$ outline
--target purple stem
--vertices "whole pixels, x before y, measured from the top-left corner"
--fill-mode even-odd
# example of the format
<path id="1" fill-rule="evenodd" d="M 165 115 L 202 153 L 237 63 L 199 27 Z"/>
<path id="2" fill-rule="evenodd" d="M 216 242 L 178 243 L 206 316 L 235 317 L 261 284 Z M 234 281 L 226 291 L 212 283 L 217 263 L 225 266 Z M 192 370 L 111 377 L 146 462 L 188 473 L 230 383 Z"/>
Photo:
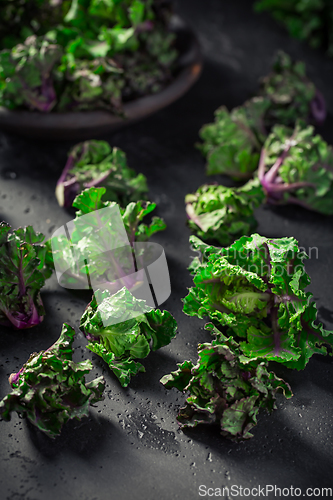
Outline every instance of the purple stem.
<path id="1" fill-rule="evenodd" d="M 315 184 L 308 182 L 295 182 L 297 183 L 283 184 L 273 184 L 270 186 L 270 190 L 278 193 L 291 191 L 295 189 L 298 189 L 304 187 L 311 187 L 316 188 Z"/>
<path id="2" fill-rule="evenodd" d="M 128 286 L 129 288 L 131 284 L 131 278 L 128 276 L 126 274 L 119 263 L 118 263 L 114 257 L 112 251 L 111 253 L 111 259 L 116 268 L 118 274 L 118 278 L 124 285 L 129 290 Z M 96 210 L 96 214 L 100 224 L 100 227 L 102 227 L 102 222 L 99 214 Z M 102 238 L 104 244 L 104 248 L 108 248 L 107 242 L 103 239 L 103 235 Z M 131 241 L 130 242 L 130 243 L 133 248 L 133 245 Z M 135 237 L 135 228 L 134 230 L 134 235 Z"/>
<path id="3" fill-rule="evenodd" d="M 16 318 L 12 313 L 8 312 L 10 311 L 5 311 L 6 316 L 12 325 L 17 329 L 25 329 L 30 328 L 37 325 L 42 322 L 44 316 L 39 316 L 37 309 L 33 302 L 30 304 L 32 312 L 29 317 L 20 313 L 21 319 L 18 314 Z"/>
<path id="4" fill-rule="evenodd" d="M 210 278 L 212 279 L 203 280 L 199 283 L 205 284 L 214 283 L 221 283 L 221 279 L 219 278 Z"/>
<path id="5" fill-rule="evenodd" d="M 151 31 L 154 29 L 154 24 L 151 20 L 147 20 L 137 25 L 135 32 L 137 34 L 144 32 Z"/>
<path id="6" fill-rule="evenodd" d="M 68 173 L 73 167 L 74 165 L 74 157 L 71 155 L 69 155 L 65 166 L 59 179 L 58 180 L 57 184 L 64 183 Z"/>
<path id="7" fill-rule="evenodd" d="M 87 188 L 88 188 L 92 187 L 97 186 L 103 182 L 103 181 L 107 179 L 107 178 L 110 174 L 110 173 L 111 168 L 106 174 L 103 174 L 103 176 L 96 180 L 96 179 L 91 180 L 90 182 L 84 183 L 84 187 Z"/>
<path id="8" fill-rule="evenodd" d="M 20 77 L 20 82 L 23 87 L 32 107 L 38 110 L 44 112 L 50 112 L 56 103 L 56 94 L 52 85 L 52 80 L 48 77 L 49 78 L 43 78 L 41 87 L 38 87 L 32 90 L 28 87 L 24 81 Z M 38 96 L 34 95 L 36 91 L 37 93 L 40 88 L 40 97 L 46 99 L 46 102 L 42 100 L 42 101 L 38 100 Z"/>
<path id="9" fill-rule="evenodd" d="M 322 125 L 326 118 L 327 114 L 327 112 L 325 100 L 322 94 L 319 90 L 316 89 L 316 92 L 314 97 L 310 103 L 310 113 L 312 117 L 314 122 L 318 125 Z"/>
<path id="10" fill-rule="evenodd" d="M 24 367 L 23 367 L 16 373 L 12 373 L 9 377 L 9 383 L 13 388 L 13 385 L 17 383 L 19 378 L 21 374 L 24 370 Z"/>
<path id="11" fill-rule="evenodd" d="M 265 176 L 265 166 L 266 152 L 265 148 L 262 148 L 259 161 L 258 170 L 258 177 L 261 183 L 263 183 Z"/>
<path id="12" fill-rule="evenodd" d="M 280 334 L 278 330 L 278 320 L 277 316 L 278 310 L 275 306 L 274 308 L 273 306 L 271 314 L 271 318 L 273 333 L 274 351 L 273 350 L 274 355 L 278 356 L 280 351 L 281 343 Z"/>
<path id="13" fill-rule="evenodd" d="M 277 204 L 281 201 L 282 193 L 291 191 L 305 187 L 316 188 L 315 184 L 308 182 L 296 182 L 287 184 L 279 181 L 278 172 L 285 159 L 289 153 L 295 132 L 294 132 L 290 138 L 285 148 L 282 153 L 266 174 L 265 171 L 265 166 L 266 152 L 264 148 L 262 149 L 259 162 L 258 171 L 258 177 L 267 196 L 270 203 Z M 296 198 L 289 197 L 288 201 L 302 205 L 302 202 L 296 201 Z"/>
<path id="14" fill-rule="evenodd" d="M 23 258 L 22 253 L 24 250 L 20 250 L 20 257 L 18 279 L 19 277 L 19 294 L 20 298 L 24 296 L 26 292 L 26 287 L 24 281 L 23 275 L 22 262 Z"/>
<path id="15" fill-rule="evenodd" d="M 265 176 L 266 181 L 268 184 L 273 183 L 284 160 L 289 153 L 292 144 L 292 140 L 293 136 L 291 136 L 291 137 L 283 152 L 273 165 Z"/>
<path id="16" fill-rule="evenodd" d="M 73 154 L 69 155 L 65 166 L 59 179 L 58 180 L 57 184 L 64 183 L 69 172 L 74 166 L 76 162 L 80 161 L 85 153 L 87 148 L 87 144 L 83 143 L 82 149 L 81 153 L 77 159 Z M 74 150 L 77 149 L 76 146 Z"/>
<path id="17" fill-rule="evenodd" d="M 186 206 L 186 212 L 189 218 L 190 219 L 197 224 L 197 225 L 200 229 L 204 231 L 204 230 L 201 224 L 200 218 L 195 213 L 195 211 L 192 204 L 191 203 L 187 203 Z"/>
<path id="18" fill-rule="evenodd" d="M 82 151 L 78 157 L 75 155 L 77 148 L 69 155 L 65 166 L 57 183 L 56 194 L 59 189 L 57 197 L 60 205 L 66 207 L 71 207 L 72 203 L 79 191 L 80 187 L 79 183 L 77 181 L 75 175 L 67 180 L 66 179 L 70 171 L 74 166 L 76 162 L 81 160 L 86 151 L 87 147 L 86 141 L 82 147 Z"/>

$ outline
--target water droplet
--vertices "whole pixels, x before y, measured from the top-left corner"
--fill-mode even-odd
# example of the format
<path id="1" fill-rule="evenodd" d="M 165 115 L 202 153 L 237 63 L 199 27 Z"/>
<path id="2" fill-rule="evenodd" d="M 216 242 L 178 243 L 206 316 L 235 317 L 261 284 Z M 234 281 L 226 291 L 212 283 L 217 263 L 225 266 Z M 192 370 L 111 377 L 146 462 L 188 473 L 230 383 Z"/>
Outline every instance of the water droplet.
<path id="1" fill-rule="evenodd" d="M 17 173 L 13 171 L 9 170 L 4 170 L 2 173 L 3 178 L 6 179 L 11 180 L 15 180 L 17 177 Z"/>

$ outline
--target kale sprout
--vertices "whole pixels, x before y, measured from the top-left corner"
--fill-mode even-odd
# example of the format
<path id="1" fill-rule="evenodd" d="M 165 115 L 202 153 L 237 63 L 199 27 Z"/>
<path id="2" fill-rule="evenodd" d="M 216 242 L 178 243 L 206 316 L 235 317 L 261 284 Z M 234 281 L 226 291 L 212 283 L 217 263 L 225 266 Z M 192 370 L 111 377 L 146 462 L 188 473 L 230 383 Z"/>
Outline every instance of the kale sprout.
<path id="1" fill-rule="evenodd" d="M 17 329 L 23 329 L 32 327 L 42 322 L 45 313 L 39 290 L 45 285 L 45 280 L 51 276 L 52 272 L 50 249 L 43 242 L 45 236 L 41 233 L 36 233 L 32 227 L 20 228 L 11 232 L 8 224 L 0 222 L 0 325 L 13 326 Z"/>
<path id="2" fill-rule="evenodd" d="M 195 366 L 190 360 L 177 365 L 179 369 L 163 377 L 160 382 L 168 389 L 175 387 L 180 391 L 191 393 L 186 401 L 186 406 L 180 409 L 177 419 L 182 427 L 194 427 L 199 424 L 219 424 L 222 435 L 234 441 L 239 441 L 253 437 L 250 431 L 257 423 L 257 415 L 262 407 L 269 412 L 276 408 L 275 400 L 277 391 L 281 390 L 287 399 L 292 396 L 290 386 L 283 380 L 277 377 L 274 372 L 268 371 L 268 363 L 256 358 L 250 358 L 242 355 L 239 345 L 232 337 L 227 338 L 220 333 L 213 324 L 207 324 L 206 329 L 211 331 L 217 337 L 211 343 L 199 344 L 198 349 L 199 358 Z"/>
<path id="3" fill-rule="evenodd" d="M 168 344 L 175 337 L 177 330 L 177 323 L 171 314 L 167 311 L 155 310 L 146 306 L 146 301 L 137 299 L 125 287 L 112 295 L 108 290 L 101 291 L 97 289 L 91 302 L 87 307 L 81 319 L 80 326 L 89 342 L 87 348 L 101 357 L 105 361 L 124 387 L 128 385 L 132 376 L 145 371 L 144 365 L 135 360 L 147 357 L 150 351 L 154 351 Z M 104 325 L 103 318 L 112 318 L 112 324 Z"/>
<path id="4" fill-rule="evenodd" d="M 63 171 L 57 183 L 56 190 L 56 196 L 60 206 L 71 207 L 75 197 L 85 189 L 91 187 L 104 186 L 106 190 L 104 197 L 110 201 L 116 201 L 122 206 L 126 205 L 130 202 L 144 199 L 148 190 L 146 179 L 143 174 L 136 175 L 135 171 L 128 167 L 125 153 L 121 150 L 117 148 L 111 148 L 107 142 L 103 141 L 90 140 L 76 145 L 70 150 L 67 162 Z"/>
<path id="5" fill-rule="evenodd" d="M 265 115 L 265 124 L 270 127 L 276 124 L 281 124 L 289 126 L 294 126 L 297 120 L 300 119 L 320 126 L 325 120 L 327 114 L 325 101 L 321 93 L 309 79 L 306 75 L 306 70 L 304 62 L 298 61 L 293 61 L 289 55 L 282 51 L 278 51 L 275 58 L 271 72 L 261 80 L 260 95 L 269 100 L 270 104 Z"/>
<path id="6" fill-rule="evenodd" d="M 11 412 L 15 411 L 28 419 L 31 423 L 50 437 L 54 438 L 60 434 L 63 424 L 72 419 L 80 420 L 89 414 L 89 406 L 103 399 L 102 394 L 105 387 L 105 379 L 101 376 L 87 383 L 85 381 L 85 375 L 89 373 L 93 367 L 91 361 L 87 360 L 76 363 L 72 361 L 73 345 L 75 330 L 65 323 L 59 338 L 50 348 L 39 353 L 33 353 L 17 374 L 10 374 L 9 382 L 13 390 L 0 403 L 0 415 L 3 420 L 9 421 L 11 417 Z"/>
<path id="7" fill-rule="evenodd" d="M 207 159 L 207 175 L 222 174 L 227 175 L 236 180 L 246 180 L 251 178 L 258 165 L 260 149 L 263 142 L 267 134 L 264 124 L 264 114 L 270 102 L 262 98 L 255 98 L 248 101 L 242 106 L 235 108 L 229 113 L 224 105 L 215 111 L 215 123 L 204 125 L 198 133 L 203 141 L 198 147 Z"/>
<path id="8" fill-rule="evenodd" d="M 315 135 L 313 126 L 307 126 L 301 122 L 297 122 L 294 131 L 282 125 L 276 125 L 264 145 L 261 154 L 258 172 L 258 176 L 265 192 L 268 202 L 272 204 L 280 204 L 293 203 L 327 215 L 333 215 L 333 149 L 325 142 L 320 135 Z"/>
<path id="9" fill-rule="evenodd" d="M 286 28 L 292 37 L 302 40 L 307 40 L 310 46 L 314 48 L 323 47 L 329 56 L 333 56 L 333 9 L 331 0 L 256 0 L 254 6 L 256 11 L 260 12 L 266 10 L 271 12 L 273 17 Z"/>
<path id="10" fill-rule="evenodd" d="M 239 343 L 242 353 L 249 358 L 260 358 L 265 361 L 275 361 L 283 364 L 290 368 L 303 369 L 313 354 L 327 352 L 325 345 L 333 346 L 333 332 L 326 331 L 321 324 L 316 324 L 317 314 L 316 304 L 311 300 L 312 294 L 304 290 L 311 281 L 305 271 L 303 261 L 308 256 L 298 248 L 297 241 L 293 238 L 282 238 L 270 239 L 254 234 L 248 237 L 244 236 L 225 249 L 207 245 L 195 236 L 191 236 L 190 241 L 193 247 L 201 252 L 201 258 L 196 257 L 190 267 L 193 277 L 194 285 L 184 300 L 184 312 L 190 316 L 209 317 L 217 327 L 222 328 L 226 336 L 231 336 Z"/>
<path id="11" fill-rule="evenodd" d="M 258 178 L 249 181 L 241 187 L 233 187 L 229 188 L 222 185 L 214 184 L 206 184 L 202 186 L 193 194 L 188 194 L 185 199 L 186 205 L 186 211 L 189 218 L 188 224 L 193 231 L 201 238 L 205 241 L 215 240 L 222 246 L 228 245 L 241 236 L 251 233 L 258 224 L 254 216 L 254 209 L 260 206 L 266 197 Z"/>

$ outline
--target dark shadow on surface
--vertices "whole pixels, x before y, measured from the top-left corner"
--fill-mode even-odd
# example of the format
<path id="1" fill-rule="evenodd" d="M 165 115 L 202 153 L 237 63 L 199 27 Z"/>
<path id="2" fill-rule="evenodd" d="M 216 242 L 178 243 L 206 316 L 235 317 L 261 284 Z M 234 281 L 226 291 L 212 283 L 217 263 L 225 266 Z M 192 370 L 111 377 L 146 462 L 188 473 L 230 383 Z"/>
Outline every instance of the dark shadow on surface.
<path id="1" fill-rule="evenodd" d="M 26 419 L 26 423 L 31 441 L 45 459 L 49 459 L 65 452 L 70 452 L 84 459 L 90 459 L 102 452 L 106 443 L 106 436 L 115 433 L 115 426 L 109 419 L 101 415 L 96 416 L 91 410 L 89 417 L 85 417 L 79 421 L 74 419 L 67 422 L 63 427 L 60 435 L 54 439 L 50 438 L 37 428 L 30 421 Z"/>
<path id="2" fill-rule="evenodd" d="M 301 392 L 306 384 L 311 384 L 315 385 L 327 393 L 333 395 L 333 387 L 331 382 L 333 374 L 333 358 L 328 354 L 326 355 L 314 354 L 309 361 L 304 370 L 300 371 L 289 369 L 277 363 L 273 362 L 270 363 L 270 371 L 274 371 L 278 377 L 282 378 L 289 383 L 295 396 L 296 396 Z M 330 347 L 327 352 L 331 352 Z M 330 370 L 327 369 L 329 365 Z M 330 373 L 330 372 L 332 372 L 332 377 Z"/>
<path id="3" fill-rule="evenodd" d="M 218 425 L 206 426 L 202 425 L 192 429 L 186 429 L 184 432 L 186 436 L 202 444 L 206 445 L 213 455 L 216 454 L 226 459 L 238 470 L 240 466 L 248 468 L 255 465 L 255 469 L 264 473 L 271 469 L 274 462 L 274 478 L 275 484 L 279 485 L 283 482 L 290 483 L 290 478 L 285 477 L 285 467 L 289 463 L 294 475 L 298 474 L 302 479 L 302 488 L 306 485 L 313 487 L 332 487 L 331 474 L 333 463 L 333 456 L 328 457 L 327 453 L 318 451 L 318 445 L 315 450 L 309 440 L 295 433 L 284 419 L 282 411 L 276 410 L 272 415 L 268 415 L 264 412 L 260 413 L 257 426 L 252 431 L 254 438 L 240 443 L 235 443 L 221 436 Z"/>

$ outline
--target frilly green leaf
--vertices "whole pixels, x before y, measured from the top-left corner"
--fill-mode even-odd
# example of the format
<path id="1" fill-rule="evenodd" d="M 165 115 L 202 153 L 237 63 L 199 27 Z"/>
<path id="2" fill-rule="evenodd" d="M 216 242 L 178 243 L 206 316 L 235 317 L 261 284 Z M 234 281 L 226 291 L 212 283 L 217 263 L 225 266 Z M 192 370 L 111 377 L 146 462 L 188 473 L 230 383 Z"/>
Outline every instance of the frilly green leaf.
<path id="1" fill-rule="evenodd" d="M 29 419 L 31 423 L 50 437 L 54 438 L 60 434 L 63 424 L 72 418 L 80 419 L 89 414 L 89 406 L 103 399 L 102 394 L 105 387 L 105 381 L 103 377 L 99 377 L 85 384 L 85 375 L 92 370 L 92 363 L 88 360 L 78 363 L 72 362 L 72 346 L 75 333 L 74 329 L 65 323 L 59 338 L 50 348 L 37 354 L 33 353 L 17 374 L 12 374 L 9 380 L 13 390 L 0 403 L 0 415 L 2 419 L 8 421 L 11 417 L 11 412 L 15 411 Z"/>
<path id="2" fill-rule="evenodd" d="M 240 344 L 240 348 L 244 355 L 250 358 L 258 358 L 268 361 L 276 361 L 292 368 L 303 369 L 314 353 L 326 353 L 326 346 L 333 346 L 333 335 L 315 323 L 317 311 L 310 292 L 304 292 L 311 280 L 305 271 L 303 261 L 308 256 L 298 248 L 297 241 L 293 238 L 270 239 L 254 234 L 249 237 L 244 236 L 225 249 L 206 245 L 195 237 L 190 240 L 193 247 L 201 252 L 201 259 L 197 258 L 192 268 L 194 287 L 190 288 L 187 296 L 183 299 L 184 305 L 183 311 L 188 315 L 211 319 L 215 325 L 221 327 L 225 335 L 234 337 Z"/>
<path id="3" fill-rule="evenodd" d="M 128 385 L 131 377 L 140 371 L 144 371 L 144 366 L 133 360 L 145 358 L 149 353 L 169 344 L 176 334 L 177 330 L 177 323 L 171 314 L 167 311 L 153 310 L 145 305 L 145 301 L 136 299 L 125 287 L 112 295 L 108 290 L 101 291 L 97 290 L 94 297 L 81 318 L 80 327 L 89 341 L 88 348 L 101 357 L 105 361 L 124 387 Z M 109 319 L 112 319 L 112 324 L 107 324 Z"/>
<path id="4" fill-rule="evenodd" d="M 182 427 L 194 427 L 199 424 L 207 424 L 212 423 L 219 424 L 222 435 L 236 441 L 252 438 L 250 430 L 256 425 L 258 412 L 263 408 L 270 412 L 275 408 L 276 391 L 281 390 L 287 398 L 292 396 L 291 390 L 288 384 L 267 369 L 267 363 L 255 358 L 246 358 L 241 352 L 239 345 L 232 337 L 228 338 L 222 335 L 212 323 L 205 327 L 216 337 L 211 343 L 202 344 L 198 346 L 199 359 L 196 365 L 189 361 L 178 364 L 178 370 L 162 377 L 161 382 L 167 389 L 176 388 L 181 391 L 189 393 L 185 407 L 181 409 L 177 418 Z"/>

